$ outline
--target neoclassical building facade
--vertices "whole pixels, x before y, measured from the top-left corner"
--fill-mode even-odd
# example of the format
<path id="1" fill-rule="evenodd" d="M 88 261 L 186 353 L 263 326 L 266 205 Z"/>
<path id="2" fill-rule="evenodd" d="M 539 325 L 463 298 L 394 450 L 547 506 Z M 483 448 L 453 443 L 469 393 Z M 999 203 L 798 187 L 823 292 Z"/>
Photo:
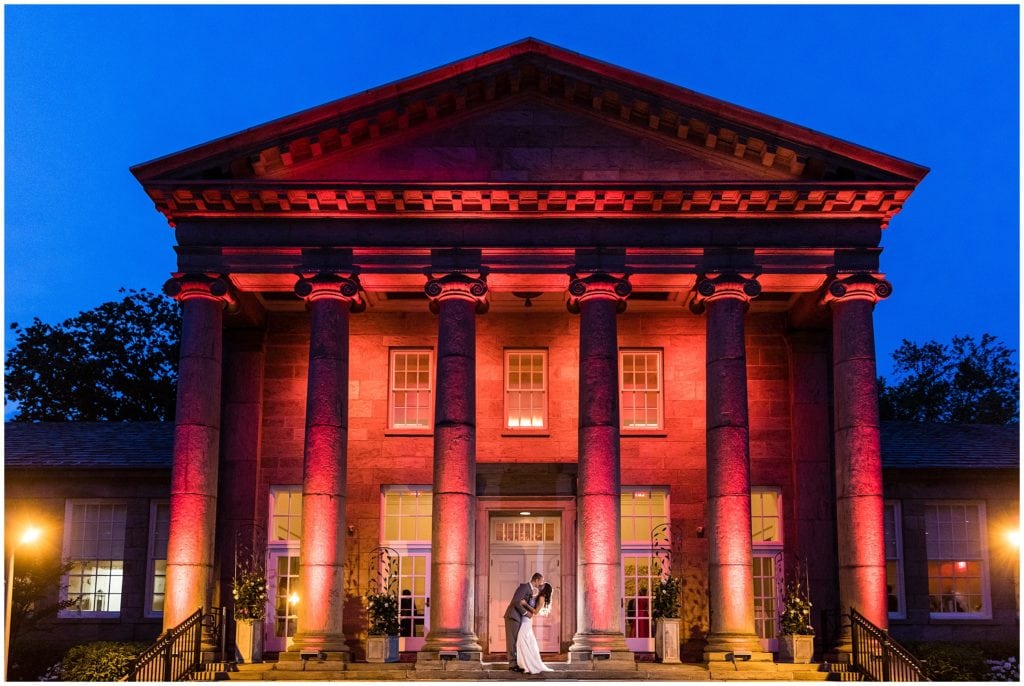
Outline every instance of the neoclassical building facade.
<path id="1" fill-rule="evenodd" d="M 541 570 L 555 588 L 555 612 L 537 627 L 543 650 L 589 660 L 596 650 L 621 660 L 652 649 L 651 590 L 665 572 L 682 578 L 683 655 L 715 662 L 741 650 L 766 660 L 775 646 L 781 590 L 791 577 L 808 580 L 815 608 L 837 614 L 853 607 L 880 627 L 887 626 L 886 550 L 872 312 L 892 291 L 880 267 L 880 236 L 928 170 L 901 160 L 537 41 L 526 40 L 135 167 L 131 170 L 175 230 L 178 267 L 166 289 L 184 308 L 163 607 L 165 629 L 202 607 L 228 603 L 236 559 L 253 553 L 268 568 L 272 589 L 265 640 L 285 658 L 313 648 L 332 658 L 351 659 L 367 629 L 362 601 L 381 559 L 394 562 L 404 648 L 427 668 L 449 651 L 471 660 L 504 650 L 500 616 L 515 584 Z M 840 630 L 823 650 L 849 650 L 849 637 Z"/>

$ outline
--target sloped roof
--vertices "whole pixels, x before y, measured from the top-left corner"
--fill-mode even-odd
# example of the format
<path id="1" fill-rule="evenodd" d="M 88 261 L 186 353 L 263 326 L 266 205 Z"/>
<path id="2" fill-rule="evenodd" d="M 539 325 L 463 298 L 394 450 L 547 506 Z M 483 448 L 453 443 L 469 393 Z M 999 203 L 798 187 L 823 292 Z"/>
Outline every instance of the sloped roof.
<path id="1" fill-rule="evenodd" d="M 1020 426 L 1010 425 L 983 425 L 979 424 L 961 425 L 935 423 L 881 422 L 881 442 L 884 468 L 897 469 L 923 469 L 927 468 L 954 469 L 986 468 L 997 469 L 1019 469 Z"/>
<path id="2" fill-rule="evenodd" d="M 4 467 L 33 468 L 169 469 L 172 463 L 174 422 L 10 422 L 4 424 Z"/>

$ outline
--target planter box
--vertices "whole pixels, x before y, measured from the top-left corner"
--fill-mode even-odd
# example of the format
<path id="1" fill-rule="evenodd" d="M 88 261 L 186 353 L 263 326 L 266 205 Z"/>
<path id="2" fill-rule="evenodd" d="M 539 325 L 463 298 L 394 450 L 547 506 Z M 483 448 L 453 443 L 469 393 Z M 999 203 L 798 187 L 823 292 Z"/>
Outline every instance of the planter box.
<path id="1" fill-rule="evenodd" d="M 677 618 L 656 618 L 655 650 L 658 660 L 663 663 L 680 663 L 680 632 L 681 620 Z"/>
<path id="2" fill-rule="evenodd" d="M 235 641 L 236 651 L 236 662 L 243 663 L 262 662 L 263 622 L 237 621 Z"/>
<path id="3" fill-rule="evenodd" d="M 810 663 L 813 657 L 814 649 L 814 635 L 801 635 L 785 634 L 778 637 L 778 661 L 786 663 L 806 664 Z"/>
<path id="4" fill-rule="evenodd" d="M 367 638 L 366 658 L 367 662 L 381 663 L 386 662 L 397 662 L 399 659 L 399 643 L 398 636 L 371 636 Z"/>

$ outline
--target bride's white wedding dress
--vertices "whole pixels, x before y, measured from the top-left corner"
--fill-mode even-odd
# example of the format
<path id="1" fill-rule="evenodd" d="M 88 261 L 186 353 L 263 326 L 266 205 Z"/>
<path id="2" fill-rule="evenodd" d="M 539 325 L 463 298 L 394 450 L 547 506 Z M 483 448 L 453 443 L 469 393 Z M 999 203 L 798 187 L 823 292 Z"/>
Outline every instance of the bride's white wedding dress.
<path id="1" fill-rule="evenodd" d="M 533 674 L 554 670 L 544 664 L 541 658 L 538 644 L 532 626 L 532 618 L 528 616 L 522 616 L 516 644 L 517 662 L 518 666 L 527 672 Z"/>

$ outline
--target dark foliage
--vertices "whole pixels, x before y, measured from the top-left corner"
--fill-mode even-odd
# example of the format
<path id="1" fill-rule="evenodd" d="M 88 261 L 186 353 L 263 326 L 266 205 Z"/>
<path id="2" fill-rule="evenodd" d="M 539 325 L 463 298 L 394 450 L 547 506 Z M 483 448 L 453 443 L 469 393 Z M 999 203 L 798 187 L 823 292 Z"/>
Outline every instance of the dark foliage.
<path id="1" fill-rule="evenodd" d="M 1018 370 L 1013 359 L 1014 352 L 993 336 L 984 333 L 978 342 L 971 336 L 954 337 L 949 345 L 934 341 L 918 344 L 905 340 L 893 354 L 895 364 L 892 383 L 881 376 L 878 380 L 880 415 L 883 420 L 954 423 L 1007 424 L 1017 423 L 1019 418 Z"/>
<path id="2" fill-rule="evenodd" d="M 62 661 L 60 673 L 60 681 L 116 681 L 127 674 L 133 662 L 148 645 L 144 643 L 95 642 L 72 647 L 65 655 Z"/>
<path id="3" fill-rule="evenodd" d="M 927 674 L 934 681 L 987 681 L 992 670 L 985 659 L 1004 659 L 1011 656 L 1019 657 L 1019 645 L 1001 642 L 960 642 L 956 643 L 938 642 L 909 642 L 906 647 L 917 657 L 924 661 Z"/>
<path id="4" fill-rule="evenodd" d="M 6 397 L 18 405 L 14 421 L 124 421 L 169 420 L 174 416 L 181 314 L 176 303 L 162 294 L 122 289 L 123 300 L 107 302 L 56 325 L 47 324 L 37 318 L 26 328 L 11 324 L 17 340 L 8 354 L 6 372 Z"/>

